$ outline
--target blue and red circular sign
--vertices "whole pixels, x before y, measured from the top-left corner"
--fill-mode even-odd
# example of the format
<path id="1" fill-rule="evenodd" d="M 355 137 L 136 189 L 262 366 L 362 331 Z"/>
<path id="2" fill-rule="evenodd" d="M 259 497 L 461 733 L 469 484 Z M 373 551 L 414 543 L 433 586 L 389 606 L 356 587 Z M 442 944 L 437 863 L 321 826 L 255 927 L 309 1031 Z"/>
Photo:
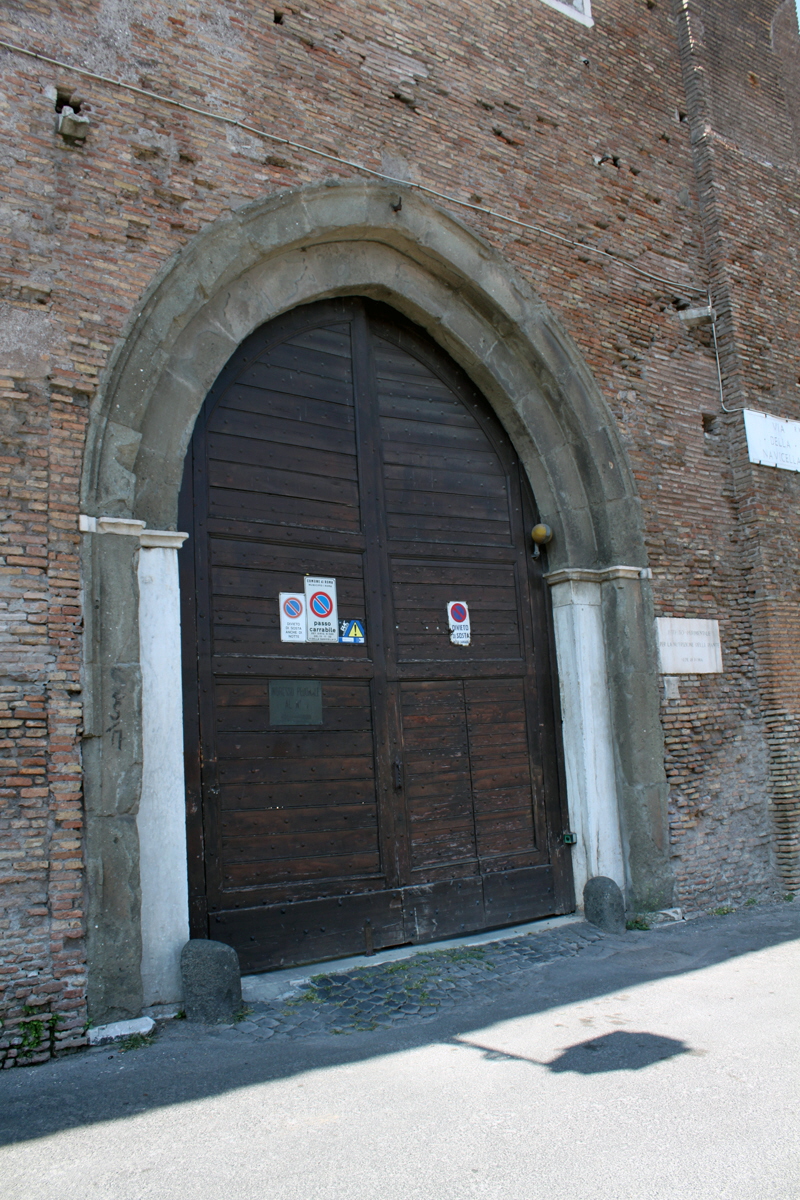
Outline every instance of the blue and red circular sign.
<path id="1" fill-rule="evenodd" d="M 333 603 L 329 595 L 324 592 L 316 592 L 310 597 L 309 605 L 313 613 L 320 618 L 325 618 L 330 616 L 333 610 Z"/>
<path id="2" fill-rule="evenodd" d="M 298 618 L 302 613 L 302 603 L 297 597 L 290 597 L 284 602 L 283 609 L 287 617 L 294 619 Z"/>
<path id="3" fill-rule="evenodd" d="M 467 610 L 464 604 L 458 603 L 451 604 L 450 612 L 452 621 L 458 624 L 464 623 L 467 619 Z"/>

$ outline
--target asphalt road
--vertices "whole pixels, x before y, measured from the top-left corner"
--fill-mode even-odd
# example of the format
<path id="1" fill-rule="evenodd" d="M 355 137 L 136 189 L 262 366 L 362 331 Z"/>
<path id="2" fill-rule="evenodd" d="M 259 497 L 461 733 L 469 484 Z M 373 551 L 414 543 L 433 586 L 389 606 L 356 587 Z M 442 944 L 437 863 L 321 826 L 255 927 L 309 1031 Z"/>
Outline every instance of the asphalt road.
<path id="1" fill-rule="evenodd" d="M 465 1200 L 551 1200 L 793 1200 L 800 1197 L 800 901 L 590 942 L 579 954 L 532 967 L 509 988 L 481 982 L 456 1010 L 428 1021 L 335 1035 L 261 1041 L 172 1022 L 152 1045 L 125 1053 L 105 1047 L 37 1068 L 10 1070 L 0 1077 L 0 1193 L 4 1200 Z"/>

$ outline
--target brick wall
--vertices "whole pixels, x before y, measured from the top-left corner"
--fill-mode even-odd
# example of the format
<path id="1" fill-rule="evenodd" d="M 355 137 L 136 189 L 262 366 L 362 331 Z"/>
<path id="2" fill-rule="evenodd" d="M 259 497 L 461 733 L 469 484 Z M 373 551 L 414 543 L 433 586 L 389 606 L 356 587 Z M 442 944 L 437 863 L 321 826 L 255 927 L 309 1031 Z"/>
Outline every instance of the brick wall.
<path id="1" fill-rule="evenodd" d="M 676 285 L 641 279 L 609 261 L 472 211 L 454 210 L 529 279 L 576 340 L 618 421 L 640 487 L 658 614 L 721 619 L 725 674 L 681 679 L 678 697 L 663 701 L 675 861 L 682 905 L 695 908 L 766 895 L 792 882 L 800 675 L 789 647 L 797 644 L 798 477 L 747 464 L 740 417 L 720 413 L 715 358 L 707 330 L 687 328 L 677 314 L 710 278 L 719 315 L 727 404 L 798 416 L 797 243 L 796 50 L 784 0 L 611 0 L 595 0 L 593 30 L 534 0 L 475 6 L 413 0 L 256 5 L 249 0 L 170 6 L 137 0 L 122 15 L 97 3 L 8 2 L 0 20 L 0 37 L 472 202 L 603 248 Z M 89 406 L 109 360 L 151 283 L 195 233 L 244 204 L 282 189 L 353 175 L 352 170 L 47 64 L 0 51 L 4 69 L 0 108 L 0 327 L 2 406 L 4 660 L 0 688 L 7 738 L 0 821 L 4 1041 L 9 1062 L 48 1054 L 51 1036 L 77 1045 L 83 1025 L 78 532 L 78 487 Z M 68 143 L 54 133 L 56 108 L 70 98 L 92 122 L 86 144 Z M 774 816 L 784 831 L 776 856 Z"/>

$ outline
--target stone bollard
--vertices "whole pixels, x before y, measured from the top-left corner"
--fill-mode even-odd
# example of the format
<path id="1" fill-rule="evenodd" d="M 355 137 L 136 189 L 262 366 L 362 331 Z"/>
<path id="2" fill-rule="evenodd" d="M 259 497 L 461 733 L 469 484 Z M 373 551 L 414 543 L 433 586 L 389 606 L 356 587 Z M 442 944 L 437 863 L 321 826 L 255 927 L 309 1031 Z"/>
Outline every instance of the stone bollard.
<path id="1" fill-rule="evenodd" d="M 611 878 L 600 876 L 589 878 L 585 885 L 583 894 L 585 920 L 606 932 L 617 934 L 624 933 L 626 929 L 624 899 L 619 887 Z"/>
<path id="2" fill-rule="evenodd" d="M 181 971 L 183 987 L 183 1005 L 187 1019 L 208 1023 L 229 1022 L 242 1007 L 241 977 L 238 956 L 233 948 L 221 942 L 203 939 L 193 939 L 184 944 L 181 954 Z"/>

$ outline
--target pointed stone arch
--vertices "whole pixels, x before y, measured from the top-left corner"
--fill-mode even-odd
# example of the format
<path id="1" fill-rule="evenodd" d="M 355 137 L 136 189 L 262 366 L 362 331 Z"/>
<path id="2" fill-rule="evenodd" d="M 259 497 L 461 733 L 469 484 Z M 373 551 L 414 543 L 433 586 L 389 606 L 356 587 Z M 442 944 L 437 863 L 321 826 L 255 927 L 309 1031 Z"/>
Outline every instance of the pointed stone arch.
<path id="1" fill-rule="evenodd" d="M 363 295 L 388 303 L 422 327 L 462 366 L 494 407 L 527 470 L 542 518 L 556 530 L 549 557 L 555 588 L 569 789 L 575 795 L 599 773 L 607 778 L 605 816 L 582 830 L 586 874 L 603 865 L 603 823 L 615 823 L 620 862 L 610 867 L 636 903 L 664 904 L 672 894 L 666 856 L 666 792 L 658 703 L 658 681 L 640 504 L 631 470 L 611 413 L 573 341 L 530 286 L 469 228 L 408 189 L 399 193 L 378 183 L 358 182 L 287 192 L 259 201 L 210 226 L 168 264 L 145 298 L 110 368 L 92 411 L 83 480 L 83 512 L 128 522 L 128 529 L 174 530 L 186 447 L 203 400 L 229 357 L 255 328 L 298 305 L 333 296 Z M 87 642 L 88 683 L 86 775 L 90 921 L 91 1002 L 94 1019 L 131 1015 L 141 1007 L 141 893 L 137 817 L 141 792 L 142 724 L 136 537 L 88 538 L 84 564 L 87 595 L 92 597 Z M 580 658 L 599 636 L 605 646 L 602 670 Z M 130 731 L 121 748 L 107 727 L 112 708 Z M 594 704 L 606 705 L 607 718 L 597 746 L 592 734 Z M 595 692 L 581 683 L 585 671 L 595 671 Z"/>

